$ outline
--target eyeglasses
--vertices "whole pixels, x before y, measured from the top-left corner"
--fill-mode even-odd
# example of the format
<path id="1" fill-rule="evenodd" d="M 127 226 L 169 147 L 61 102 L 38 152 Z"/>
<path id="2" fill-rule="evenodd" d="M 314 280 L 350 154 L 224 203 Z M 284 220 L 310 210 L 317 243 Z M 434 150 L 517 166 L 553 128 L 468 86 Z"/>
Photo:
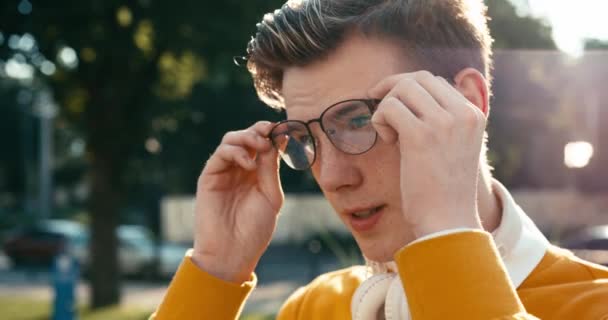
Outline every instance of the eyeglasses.
<path id="1" fill-rule="evenodd" d="M 282 121 L 275 125 L 269 134 L 269 138 L 285 163 L 294 170 L 306 170 L 312 166 L 316 158 L 316 142 L 311 130 L 310 125 L 315 122 L 319 123 L 321 129 L 336 148 L 345 153 L 353 155 L 363 154 L 371 149 L 377 141 L 377 133 L 371 122 L 372 116 L 381 100 L 375 99 L 353 99 L 336 103 L 327 108 L 318 118 L 307 121 L 291 120 Z"/>

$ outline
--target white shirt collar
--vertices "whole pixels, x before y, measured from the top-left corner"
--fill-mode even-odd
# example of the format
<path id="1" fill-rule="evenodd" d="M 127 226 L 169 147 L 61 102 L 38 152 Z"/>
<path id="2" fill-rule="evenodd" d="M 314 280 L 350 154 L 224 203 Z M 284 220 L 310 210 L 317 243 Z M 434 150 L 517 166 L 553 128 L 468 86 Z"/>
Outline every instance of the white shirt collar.
<path id="1" fill-rule="evenodd" d="M 503 208 L 501 221 L 497 229 L 492 232 L 493 237 L 502 259 L 513 284 L 517 289 L 541 261 L 550 245 L 549 241 L 545 237 L 523 210 L 514 200 L 508 190 L 497 180 L 493 180 L 493 188 L 495 193 L 502 203 Z"/>

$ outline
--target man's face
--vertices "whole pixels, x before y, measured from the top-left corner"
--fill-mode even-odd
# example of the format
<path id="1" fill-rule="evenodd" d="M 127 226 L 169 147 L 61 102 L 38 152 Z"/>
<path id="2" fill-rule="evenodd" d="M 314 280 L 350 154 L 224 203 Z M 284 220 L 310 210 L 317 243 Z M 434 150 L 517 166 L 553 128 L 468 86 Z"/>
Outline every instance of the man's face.
<path id="1" fill-rule="evenodd" d="M 352 233 L 365 256 L 375 261 L 389 261 L 398 249 L 414 239 L 405 221 L 401 203 L 400 186 L 400 153 L 397 144 L 386 144 L 380 138 L 369 152 L 359 155 L 348 155 L 335 148 L 317 124 L 313 124 L 312 129 L 317 141 L 316 160 L 312 168 L 312 172 L 321 189 L 345 225 Z M 356 36 L 349 38 L 334 52 L 326 59 L 306 67 L 293 67 L 285 70 L 283 81 L 283 94 L 286 105 L 288 119 L 306 121 L 313 118 L 318 118 L 327 107 L 337 102 L 350 99 L 371 98 L 384 98 L 368 96 L 368 90 L 385 77 L 395 74 L 413 70 L 404 56 L 401 49 L 391 42 Z"/>

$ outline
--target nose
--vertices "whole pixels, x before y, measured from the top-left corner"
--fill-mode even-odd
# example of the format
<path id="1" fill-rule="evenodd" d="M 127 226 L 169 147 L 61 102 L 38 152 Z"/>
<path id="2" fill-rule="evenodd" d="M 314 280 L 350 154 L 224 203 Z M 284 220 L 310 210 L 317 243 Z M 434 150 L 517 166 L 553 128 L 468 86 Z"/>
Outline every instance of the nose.
<path id="1" fill-rule="evenodd" d="M 347 154 L 339 150 L 330 142 L 326 136 L 324 136 L 318 140 L 316 148 L 316 159 L 311 169 L 316 181 L 324 192 L 335 192 L 343 190 L 355 189 L 363 182 L 363 176 L 361 170 L 357 165 L 356 156 Z"/>

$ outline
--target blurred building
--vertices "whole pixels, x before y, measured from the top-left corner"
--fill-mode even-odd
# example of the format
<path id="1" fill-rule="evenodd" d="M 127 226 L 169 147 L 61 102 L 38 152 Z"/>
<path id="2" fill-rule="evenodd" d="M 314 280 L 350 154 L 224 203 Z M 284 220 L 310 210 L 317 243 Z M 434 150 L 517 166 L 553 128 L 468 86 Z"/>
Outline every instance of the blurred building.
<path id="1" fill-rule="evenodd" d="M 299 242 L 315 234 L 321 232 L 344 233 L 348 232 L 327 201 L 322 195 L 303 195 L 287 194 L 273 239 L 274 243 Z M 163 199 L 161 207 L 161 234 L 164 240 L 172 242 L 192 242 L 194 227 L 194 197 L 183 196 L 179 197 L 168 197 Z"/>

